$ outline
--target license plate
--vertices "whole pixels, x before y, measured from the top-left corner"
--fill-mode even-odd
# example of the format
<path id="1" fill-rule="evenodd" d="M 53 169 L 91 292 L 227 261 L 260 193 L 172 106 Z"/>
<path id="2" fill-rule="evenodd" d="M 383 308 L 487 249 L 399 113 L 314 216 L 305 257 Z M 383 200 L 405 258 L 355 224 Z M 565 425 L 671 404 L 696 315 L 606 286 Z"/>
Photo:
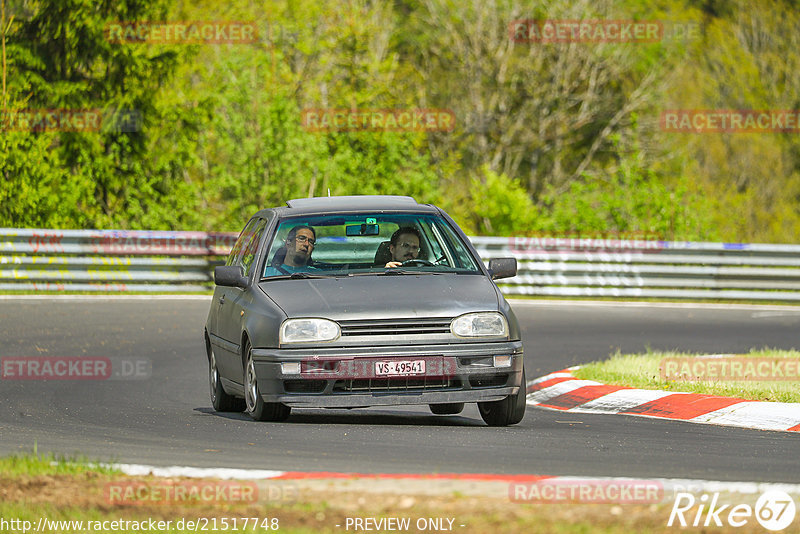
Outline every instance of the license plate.
<path id="1" fill-rule="evenodd" d="M 416 375 L 425 373 L 425 360 L 412 360 L 410 361 L 383 361 L 375 363 L 375 374 L 379 376 L 395 376 Z"/>

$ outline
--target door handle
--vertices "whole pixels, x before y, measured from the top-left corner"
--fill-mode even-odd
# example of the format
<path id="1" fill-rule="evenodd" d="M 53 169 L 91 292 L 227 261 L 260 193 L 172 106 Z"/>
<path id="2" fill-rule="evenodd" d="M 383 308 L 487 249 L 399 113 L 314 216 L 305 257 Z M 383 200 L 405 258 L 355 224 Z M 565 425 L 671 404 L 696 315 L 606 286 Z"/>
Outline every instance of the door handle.
<path id="1" fill-rule="evenodd" d="M 219 302 L 221 305 L 224 304 L 225 299 L 225 295 L 224 294 L 219 298 Z"/>

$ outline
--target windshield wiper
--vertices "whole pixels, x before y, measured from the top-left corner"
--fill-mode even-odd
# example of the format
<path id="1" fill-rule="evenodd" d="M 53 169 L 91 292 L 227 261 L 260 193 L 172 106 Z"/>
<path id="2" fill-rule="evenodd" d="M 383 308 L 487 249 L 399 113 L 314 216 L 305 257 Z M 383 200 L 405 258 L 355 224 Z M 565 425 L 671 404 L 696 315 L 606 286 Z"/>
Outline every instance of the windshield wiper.
<path id="1" fill-rule="evenodd" d="M 433 275 L 440 274 L 445 274 L 440 271 L 425 271 L 409 270 L 394 268 L 389 268 L 384 271 L 376 273 L 379 275 L 396 275 L 419 274 L 429 274 Z"/>
<path id="2" fill-rule="evenodd" d="M 262 280 L 290 279 L 312 279 L 327 278 L 337 276 L 347 276 L 341 274 L 337 275 L 331 274 L 321 274 L 305 272 L 298 272 L 290 274 L 273 276 L 262 278 Z"/>

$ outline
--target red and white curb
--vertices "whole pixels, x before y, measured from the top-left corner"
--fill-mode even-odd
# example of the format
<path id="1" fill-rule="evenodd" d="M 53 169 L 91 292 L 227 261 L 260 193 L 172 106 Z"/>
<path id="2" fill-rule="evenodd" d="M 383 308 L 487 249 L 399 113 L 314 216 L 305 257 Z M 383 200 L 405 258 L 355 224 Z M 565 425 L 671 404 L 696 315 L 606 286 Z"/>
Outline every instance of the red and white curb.
<path id="1" fill-rule="evenodd" d="M 452 473 L 365 473 L 343 472 L 309 472 L 172 466 L 166 467 L 120 463 L 100 465 L 111 467 L 133 476 L 178 477 L 253 481 L 268 484 L 283 482 L 311 489 L 334 489 L 339 492 L 364 491 L 383 493 L 438 495 L 447 496 L 457 492 L 464 495 L 504 498 L 514 502 L 536 501 L 555 502 L 569 497 L 576 502 L 625 503 L 629 502 L 656 503 L 670 503 L 682 493 L 688 492 L 696 495 L 719 493 L 756 496 L 768 492 L 780 491 L 800 499 L 800 484 L 763 482 L 723 481 L 651 477 L 641 478 L 592 476 L 588 477 L 529 474 Z M 300 493 L 293 493 L 296 499 Z"/>
<path id="2" fill-rule="evenodd" d="M 126 475 L 137 476 L 207 478 L 238 480 L 298 480 L 329 479 L 386 479 L 399 480 L 403 479 L 432 480 L 451 480 L 497 482 L 534 482 L 558 477 L 551 475 L 525 474 L 456 473 L 366 473 L 315 471 L 311 472 L 299 471 L 267 470 L 232 468 L 206 468 L 186 466 L 157 466 L 141 464 L 109 463 L 95 464 L 102 467 L 117 469 Z M 800 493 L 800 484 L 797 491 Z M 57 461 L 52 465 L 58 465 Z"/>
<path id="3" fill-rule="evenodd" d="M 578 413 L 617 414 L 651 417 L 765 430 L 788 431 L 795 432 L 800 431 L 800 404 L 757 401 L 703 394 L 638 389 L 622 386 L 608 385 L 593 381 L 577 379 L 571 372 L 578 367 L 573 367 L 538 378 L 527 383 L 527 404 L 547 409 Z"/>

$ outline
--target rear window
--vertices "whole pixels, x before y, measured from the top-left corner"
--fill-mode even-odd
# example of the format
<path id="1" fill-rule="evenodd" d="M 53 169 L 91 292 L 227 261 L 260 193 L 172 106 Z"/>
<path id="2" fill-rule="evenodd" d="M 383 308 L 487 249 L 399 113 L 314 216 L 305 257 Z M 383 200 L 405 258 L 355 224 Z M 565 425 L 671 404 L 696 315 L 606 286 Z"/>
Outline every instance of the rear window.
<path id="1" fill-rule="evenodd" d="M 356 214 L 315 216 L 284 219 L 279 225 L 269 247 L 263 271 L 263 278 L 281 277 L 301 272 L 322 276 L 337 276 L 353 274 L 375 274 L 387 272 L 387 263 L 393 262 L 393 273 L 439 273 L 456 272 L 466 274 L 481 274 L 479 266 L 458 234 L 443 218 L 435 215 L 413 214 L 360 213 Z"/>

